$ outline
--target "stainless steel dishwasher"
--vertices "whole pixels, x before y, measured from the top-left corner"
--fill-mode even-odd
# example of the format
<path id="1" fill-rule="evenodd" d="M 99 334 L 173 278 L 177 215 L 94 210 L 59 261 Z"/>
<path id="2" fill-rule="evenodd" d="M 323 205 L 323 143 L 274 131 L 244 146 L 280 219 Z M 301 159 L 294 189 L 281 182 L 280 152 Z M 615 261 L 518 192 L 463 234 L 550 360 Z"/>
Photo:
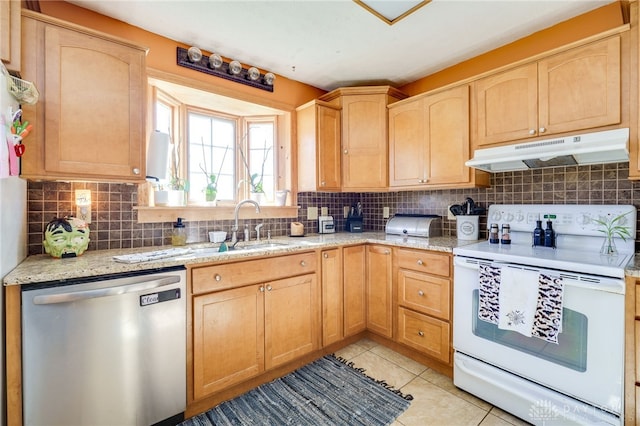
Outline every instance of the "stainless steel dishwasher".
<path id="1" fill-rule="evenodd" d="M 185 271 L 182 267 L 134 274 L 59 283 L 45 283 L 22 286 L 23 419 L 25 425 L 129 425 L 176 424 L 183 418 L 186 405 L 186 320 Z"/>

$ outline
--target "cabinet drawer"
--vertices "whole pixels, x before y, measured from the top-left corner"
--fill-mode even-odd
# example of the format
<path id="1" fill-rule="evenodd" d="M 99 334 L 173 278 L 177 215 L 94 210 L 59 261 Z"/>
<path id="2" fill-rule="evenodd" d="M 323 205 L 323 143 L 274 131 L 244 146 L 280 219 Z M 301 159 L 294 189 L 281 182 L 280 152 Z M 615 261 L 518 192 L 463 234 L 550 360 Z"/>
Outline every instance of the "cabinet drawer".
<path id="1" fill-rule="evenodd" d="M 193 294 L 196 294 L 270 281 L 287 277 L 310 273 L 316 271 L 316 254 L 311 252 L 263 259 L 243 261 L 219 265 L 192 268 L 191 274 Z"/>
<path id="2" fill-rule="evenodd" d="M 447 364 L 450 364 L 450 326 L 448 322 L 435 319 L 400 307 L 398 310 L 398 342 L 405 344 L 439 360 Z"/>
<path id="3" fill-rule="evenodd" d="M 450 320 L 450 297 L 451 287 L 449 279 L 440 278 L 409 270 L 400 269 L 397 276 L 398 288 L 398 300 L 399 304 L 408 308 L 446 320 Z"/>
<path id="4" fill-rule="evenodd" d="M 412 270 L 449 277 L 450 275 L 450 256 L 447 254 L 427 251 L 403 249 L 397 249 L 397 261 L 400 268 L 410 269 Z"/>

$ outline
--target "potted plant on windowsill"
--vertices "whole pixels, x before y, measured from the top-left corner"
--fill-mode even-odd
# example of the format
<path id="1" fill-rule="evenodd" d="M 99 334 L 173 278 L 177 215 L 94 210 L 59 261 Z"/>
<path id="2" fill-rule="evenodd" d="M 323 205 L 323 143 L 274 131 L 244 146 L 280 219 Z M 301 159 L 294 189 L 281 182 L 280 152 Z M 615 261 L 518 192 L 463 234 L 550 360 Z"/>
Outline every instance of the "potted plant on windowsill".
<path id="1" fill-rule="evenodd" d="M 241 146 L 238 146 L 246 171 L 247 175 L 249 178 L 248 182 L 250 187 L 250 198 L 259 203 L 259 204 L 263 204 L 265 200 L 265 193 L 263 185 L 265 165 L 268 158 L 269 151 L 271 150 L 271 147 L 266 148 L 266 140 L 265 145 L 264 154 L 262 160 L 261 169 L 260 173 L 255 173 L 251 174 L 250 168 L 246 157 Z"/>
<path id="2" fill-rule="evenodd" d="M 207 183 L 204 189 L 205 196 L 205 200 L 207 203 L 211 203 L 215 202 L 217 195 L 217 187 L 219 179 L 220 174 L 226 158 L 227 152 L 229 148 L 226 146 L 222 159 L 219 170 L 217 174 L 210 173 L 207 168 L 206 160 L 204 160 L 204 164 L 199 164 L 200 168 L 205 175 L 207 179 Z M 204 142 L 202 143 L 203 159 L 206 159 L 204 147 Z"/>

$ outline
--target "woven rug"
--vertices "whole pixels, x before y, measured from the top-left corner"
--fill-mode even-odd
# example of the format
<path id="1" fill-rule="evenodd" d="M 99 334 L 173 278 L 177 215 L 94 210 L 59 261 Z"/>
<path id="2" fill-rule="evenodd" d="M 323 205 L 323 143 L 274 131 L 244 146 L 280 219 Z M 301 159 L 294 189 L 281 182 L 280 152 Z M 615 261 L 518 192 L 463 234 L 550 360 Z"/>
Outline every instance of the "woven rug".
<path id="1" fill-rule="evenodd" d="M 223 403 L 206 412 L 184 421 L 181 426 L 243 425 L 389 425 L 409 407 L 412 396 L 403 394 L 383 381 L 378 381 L 364 374 L 364 370 L 354 368 L 353 364 L 329 354 L 283 377 L 262 385 L 234 399 Z"/>

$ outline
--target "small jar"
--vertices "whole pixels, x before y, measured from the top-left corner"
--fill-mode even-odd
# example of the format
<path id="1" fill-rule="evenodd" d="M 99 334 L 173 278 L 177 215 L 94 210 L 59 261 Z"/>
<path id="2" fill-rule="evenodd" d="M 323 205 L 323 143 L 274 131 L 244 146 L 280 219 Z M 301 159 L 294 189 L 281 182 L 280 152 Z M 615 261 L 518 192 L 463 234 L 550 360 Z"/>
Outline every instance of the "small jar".
<path id="1" fill-rule="evenodd" d="M 501 244 L 511 244 L 510 231 L 510 225 L 508 224 L 503 224 L 502 226 L 501 239 Z"/>
<path id="2" fill-rule="evenodd" d="M 183 218 L 177 217 L 177 221 L 174 225 L 172 234 L 171 239 L 172 246 L 182 246 L 186 245 L 187 238 L 185 224 L 182 222 Z"/>
<path id="3" fill-rule="evenodd" d="M 489 236 L 489 243 L 494 244 L 498 244 L 500 240 L 499 233 L 498 224 L 494 223 L 490 225 Z"/>

